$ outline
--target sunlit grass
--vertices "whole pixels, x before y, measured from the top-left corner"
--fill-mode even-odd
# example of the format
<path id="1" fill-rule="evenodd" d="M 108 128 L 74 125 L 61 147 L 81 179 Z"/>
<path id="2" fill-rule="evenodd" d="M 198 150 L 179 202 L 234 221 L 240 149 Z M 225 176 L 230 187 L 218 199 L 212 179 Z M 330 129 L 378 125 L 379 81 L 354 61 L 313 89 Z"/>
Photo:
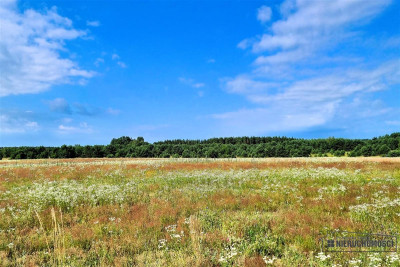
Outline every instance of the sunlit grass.
<path id="1" fill-rule="evenodd" d="M 4 161 L 0 164 L 0 266 L 51 265 L 82 266 L 232 266 L 333 266 L 400 266 L 398 254 L 374 254 L 360 253 L 321 254 L 318 239 L 331 230 L 396 234 L 400 229 L 400 163 L 399 159 L 327 158 L 312 158 L 308 159 L 233 159 L 229 160 L 191 159 L 127 159 Z"/>

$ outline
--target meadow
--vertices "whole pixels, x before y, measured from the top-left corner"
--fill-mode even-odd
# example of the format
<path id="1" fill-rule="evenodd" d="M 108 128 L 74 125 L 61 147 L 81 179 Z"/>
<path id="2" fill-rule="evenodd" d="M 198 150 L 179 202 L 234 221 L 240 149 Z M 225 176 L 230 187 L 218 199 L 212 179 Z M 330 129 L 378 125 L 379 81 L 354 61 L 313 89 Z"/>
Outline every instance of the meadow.
<path id="1" fill-rule="evenodd" d="M 400 266 L 399 253 L 322 253 L 319 238 L 331 231 L 365 232 L 397 235 L 400 231 L 400 158 L 364 158 L 331 157 L 323 158 L 216 159 L 82 159 L 0 160 L 0 266 Z"/>

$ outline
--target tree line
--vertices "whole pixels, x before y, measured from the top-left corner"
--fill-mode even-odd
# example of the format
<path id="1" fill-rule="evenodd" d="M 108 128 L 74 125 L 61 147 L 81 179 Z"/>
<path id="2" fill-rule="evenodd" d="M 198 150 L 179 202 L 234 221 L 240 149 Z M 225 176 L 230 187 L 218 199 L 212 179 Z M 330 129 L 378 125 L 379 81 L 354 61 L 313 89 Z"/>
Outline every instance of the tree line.
<path id="1" fill-rule="evenodd" d="M 164 158 L 177 157 L 188 158 L 225 158 L 248 157 L 295 157 L 326 156 L 348 156 L 352 157 L 363 156 L 377 156 L 400 157 L 400 133 L 394 133 L 389 135 L 367 139 L 347 139 L 341 138 L 309 139 L 303 139 L 283 137 L 238 137 L 214 138 L 203 140 L 185 140 L 179 139 L 162 141 L 151 143 L 145 141 L 143 137 L 133 138 L 125 136 L 112 139 L 109 145 L 89 145 L 85 146 L 77 145 L 63 145 L 59 147 L 46 147 L 42 146 L 32 147 L 27 146 L 15 147 L 0 147 L 0 158 L 19 159 L 64 158 L 103 158 L 136 157 L 145 158 L 149 157 Z"/>

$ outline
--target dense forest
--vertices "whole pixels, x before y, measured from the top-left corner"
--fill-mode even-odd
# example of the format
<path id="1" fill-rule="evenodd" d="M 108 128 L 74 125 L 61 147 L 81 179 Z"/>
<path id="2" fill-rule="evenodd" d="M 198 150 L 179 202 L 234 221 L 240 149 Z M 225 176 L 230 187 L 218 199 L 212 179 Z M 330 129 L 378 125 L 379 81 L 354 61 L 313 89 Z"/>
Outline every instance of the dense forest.
<path id="1" fill-rule="evenodd" d="M 172 157 L 195 158 L 224 158 L 247 157 L 299 157 L 322 156 L 377 156 L 400 157 L 400 132 L 392 134 L 370 139 L 348 139 L 340 138 L 312 139 L 300 139 L 284 137 L 238 137 L 214 138 L 203 140 L 169 140 L 152 143 L 147 143 L 141 136 L 136 139 L 125 136 L 113 139 L 109 145 L 97 145 L 89 146 L 73 145 L 64 145 L 60 147 L 46 147 L 42 146 L 36 147 L 0 147 L 0 158 L 19 159 L 62 158 L 68 158 L 139 157 L 143 158 L 150 157 L 167 158 Z"/>

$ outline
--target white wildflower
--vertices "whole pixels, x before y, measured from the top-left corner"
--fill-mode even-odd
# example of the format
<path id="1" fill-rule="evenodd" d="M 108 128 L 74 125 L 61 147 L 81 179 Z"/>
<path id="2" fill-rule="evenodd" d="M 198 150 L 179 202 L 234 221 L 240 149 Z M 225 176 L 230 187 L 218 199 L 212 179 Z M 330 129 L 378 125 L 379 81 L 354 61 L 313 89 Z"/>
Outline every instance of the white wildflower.
<path id="1" fill-rule="evenodd" d="M 165 229 L 168 233 L 175 232 L 177 227 L 177 225 L 168 225 L 170 226 L 165 227 Z"/>
<path id="2" fill-rule="evenodd" d="M 159 242 L 158 248 L 160 249 L 165 247 L 167 242 L 167 240 L 165 239 L 160 239 Z"/>
<path id="3" fill-rule="evenodd" d="M 273 264 L 274 262 L 277 258 L 274 256 L 270 258 L 269 258 L 265 256 L 263 258 L 264 262 L 268 265 L 269 264 Z"/>
<path id="4" fill-rule="evenodd" d="M 330 255 L 326 255 L 322 252 L 319 252 L 317 256 L 315 257 L 317 258 L 321 261 L 324 261 L 330 258 L 331 257 Z"/>
<path id="5" fill-rule="evenodd" d="M 359 259 L 353 259 L 349 260 L 348 264 L 351 266 L 355 267 L 360 266 L 358 265 L 362 263 L 363 262 Z"/>

